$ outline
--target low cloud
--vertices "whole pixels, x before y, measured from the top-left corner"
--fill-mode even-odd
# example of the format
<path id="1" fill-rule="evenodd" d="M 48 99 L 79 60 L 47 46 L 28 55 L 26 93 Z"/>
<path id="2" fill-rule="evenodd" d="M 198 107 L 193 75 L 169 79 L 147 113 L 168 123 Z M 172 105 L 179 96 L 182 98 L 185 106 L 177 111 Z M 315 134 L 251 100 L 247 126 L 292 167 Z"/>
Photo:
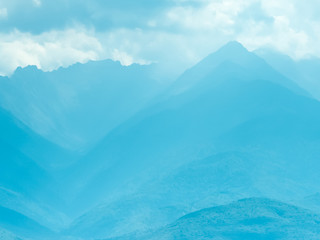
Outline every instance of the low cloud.
<path id="1" fill-rule="evenodd" d="M 112 32 L 105 34 L 96 34 L 93 30 L 89 30 L 85 28 L 80 28 L 76 29 L 69 29 L 62 31 L 51 31 L 36 35 L 28 33 L 23 33 L 17 30 L 7 34 L 0 34 L 0 75 L 9 75 L 13 73 L 17 67 L 24 67 L 30 65 L 34 65 L 45 71 L 51 71 L 61 67 L 66 67 L 78 62 L 83 63 L 92 60 L 96 60 L 111 59 L 116 61 L 120 61 L 122 65 L 130 65 L 134 63 L 143 64 L 149 64 L 151 62 L 138 57 L 138 49 L 133 48 L 134 38 L 128 39 L 124 43 L 122 34 L 116 32 Z"/>
<path id="2" fill-rule="evenodd" d="M 89 60 L 98 60 L 104 58 L 103 49 L 98 39 L 83 31 L 71 30 L 64 31 L 51 31 L 38 35 L 34 35 L 17 31 L 7 34 L 0 34 L 0 74 L 5 75 L 9 75 L 19 66 L 24 67 L 28 65 L 34 65 L 46 71 L 50 71 L 62 66 L 66 67 L 76 62 L 85 62 Z"/>
<path id="3" fill-rule="evenodd" d="M 118 60 L 123 64 L 159 62 L 175 68 L 181 71 L 217 49 L 228 41 L 237 40 L 251 50 L 262 47 L 272 47 L 295 58 L 303 58 L 310 55 L 320 56 L 320 47 L 318 43 L 320 36 L 320 18 L 317 11 L 320 7 L 320 2 L 313 0 L 308 1 L 292 0 L 175 0 L 158 1 L 142 0 L 133 1 L 119 0 L 101 1 L 95 0 L 91 1 L 59 0 L 55 1 L 43 0 L 32 0 L 34 6 L 25 5 L 16 4 L 18 0 L 4 0 L 5 5 L 0 5 L 0 29 L 4 29 L 0 33 L 0 73 L 5 74 L 11 73 L 18 66 L 23 66 L 33 64 L 45 70 L 51 70 L 61 66 L 67 66 L 73 63 L 108 58 Z M 20 10 L 29 7 L 33 8 L 26 11 Z"/>
<path id="4" fill-rule="evenodd" d="M 41 0 L 33 0 L 33 4 L 37 7 L 40 7 L 42 3 Z"/>
<path id="5" fill-rule="evenodd" d="M 6 18 L 7 18 L 8 14 L 7 8 L 0 8 L 0 20 Z"/>

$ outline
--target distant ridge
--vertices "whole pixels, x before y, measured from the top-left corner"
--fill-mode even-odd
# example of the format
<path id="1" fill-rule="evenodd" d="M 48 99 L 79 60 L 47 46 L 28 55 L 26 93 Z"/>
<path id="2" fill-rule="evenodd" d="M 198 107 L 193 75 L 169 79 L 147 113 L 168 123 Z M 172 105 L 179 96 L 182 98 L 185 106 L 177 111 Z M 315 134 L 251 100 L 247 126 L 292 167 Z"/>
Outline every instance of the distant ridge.
<path id="1" fill-rule="evenodd" d="M 62 68 L 49 72 L 44 72 L 35 66 L 20 67 L 8 78 L 1 78 L 0 85 L 0 100 L 1 106 L 9 111 L 22 122 L 34 131 L 53 142 L 65 148 L 81 152 L 86 151 L 102 137 L 119 124 L 131 116 L 147 104 L 149 100 L 161 90 L 165 84 L 160 82 L 156 73 L 156 64 L 146 65 L 135 64 L 128 66 L 122 66 L 119 61 L 105 60 L 103 61 L 91 61 L 84 64 L 74 64 L 67 68 Z"/>
<path id="2" fill-rule="evenodd" d="M 294 60 L 288 56 L 276 51 L 275 49 L 261 48 L 263 49 L 258 49 L 254 51 L 256 54 L 262 58 L 275 69 L 281 73 L 285 76 L 294 81 L 301 87 L 306 90 L 314 97 L 320 100 L 320 83 L 319 79 L 320 73 L 320 59 L 315 57 L 304 59 Z"/>
<path id="3" fill-rule="evenodd" d="M 285 77 L 265 60 L 244 48 L 239 42 L 230 42 L 189 69 L 171 86 L 167 88 L 157 81 L 162 75 L 157 75 L 153 65 L 124 67 L 113 61 L 90 62 L 86 64 L 78 64 L 51 72 L 43 72 L 34 66 L 18 69 L 11 78 L 0 78 L 0 102 L 4 110 L 0 106 L 0 234 L 19 233 L 20 229 L 14 229 L 14 225 L 25 227 L 31 220 L 30 235 L 23 231 L 20 236 L 37 240 L 39 225 L 49 228 L 39 240 L 50 239 L 51 231 L 60 232 L 51 239 L 102 239 L 175 240 L 179 239 L 262 240 L 319 239 L 319 215 L 287 203 L 303 206 L 315 212 L 319 211 L 319 203 L 320 161 L 320 102 L 309 95 L 289 77 Z M 46 140 L 43 136 L 55 142 L 63 147 Z"/>

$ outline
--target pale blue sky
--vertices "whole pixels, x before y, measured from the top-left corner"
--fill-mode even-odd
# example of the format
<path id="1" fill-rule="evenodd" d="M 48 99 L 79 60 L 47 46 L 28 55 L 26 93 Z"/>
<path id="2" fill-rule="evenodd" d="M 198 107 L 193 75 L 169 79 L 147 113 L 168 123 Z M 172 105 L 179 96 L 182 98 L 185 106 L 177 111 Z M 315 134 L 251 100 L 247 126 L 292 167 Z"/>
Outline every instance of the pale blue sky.
<path id="1" fill-rule="evenodd" d="M 17 66 L 36 65 L 46 71 L 76 63 L 109 58 L 120 61 L 125 65 L 134 62 L 140 63 L 159 62 L 182 69 L 189 66 L 230 40 L 237 40 L 251 50 L 261 47 L 273 47 L 295 58 L 303 58 L 311 55 L 320 56 L 320 47 L 318 43 L 320 38 L 320 2 L 316 0 L 303 1 L 299 0 L 160 0 L 39 0 L 0 0 L 0 74 L 5 75 L 11 74 Z"/>

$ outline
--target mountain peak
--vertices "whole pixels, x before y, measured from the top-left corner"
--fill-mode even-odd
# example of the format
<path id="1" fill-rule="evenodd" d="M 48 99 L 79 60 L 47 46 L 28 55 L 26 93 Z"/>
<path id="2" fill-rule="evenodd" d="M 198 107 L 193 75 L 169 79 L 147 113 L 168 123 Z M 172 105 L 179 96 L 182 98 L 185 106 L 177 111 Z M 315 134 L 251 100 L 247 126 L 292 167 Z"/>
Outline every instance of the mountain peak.
<path id="1" fill-rule="evenodd" d="M 36 66 L 34 65 L 29 65 L 25 67 L 18 67 L 14 72 L 12 76 L 16 76 L 14 77 L 20 76 L 24 77 L 36 74 L 38 74 L 44 72 Z"/>
<path id="2" fill-rule="evenodd" d="M 233 41 L 229 42 L 223 46 L 218 50 L 218 52 L 222 52 L 226 53 L 226 52 L 231 54 L 238 53 L 248 52 L 248 50 L 240 43 L 236 41 Z"/>
<path id="3" fill-rule="evenodd" d="M 257 56 L 250 52 L 240 43 L 236 41 L 231 41 L 226 44 L 220 48 L 220 49 L 213 53 L 209 55 L 197 64 L 194 68 L 195 70 L 199 72 L 203 72 L 204 74 L 205 75 L 221 64 L 226 61 L 230 61 L 241 66 L 246 63 L 251 64 L 252 62 L 256 62 Z"/>
<path id="4" fill-rule="evenodd" d="M 199 63 L 203 64 L 207 64 L 212 66 L 210 67 L 215 67 L 225 61 L 231 61 L 238 64 L 242 66 L 242 65 L 246 63 L 250 65 L 251 63 L 256 62 L 256 61 L 258 57 L 254 54 L 250 52 L 240 43 L 236 41 L 231 41 L 226 44 L 216 51 L 208 56 Z"/>

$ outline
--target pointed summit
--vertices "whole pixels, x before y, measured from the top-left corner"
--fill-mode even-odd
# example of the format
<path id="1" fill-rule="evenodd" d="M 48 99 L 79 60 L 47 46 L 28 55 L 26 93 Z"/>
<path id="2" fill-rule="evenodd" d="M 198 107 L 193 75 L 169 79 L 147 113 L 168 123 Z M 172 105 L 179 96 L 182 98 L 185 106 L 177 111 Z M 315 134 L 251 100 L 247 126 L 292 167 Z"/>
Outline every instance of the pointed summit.
<path id="1" fill-rule="evenodd" d="M 254 53 L 247 50 L 240 42 L 232 41 L 223 46 L 217 51 L 209 55 L 193 67 L 184 72 L 176 82 L 173 88 L 175 88 L 174 92 L 179 93 L 188 89 L 203 79 L 207 78 L 213 71 L 222 70 L 227 74 L 233 72 L 234 76 L 233 78 L 241 78 L 239 77 L 244 72 L 250 74 L 245 78 L 244 76 L 242 80 L 246 81 L 251 80 L 263 80 L 270 81 L 283 86 L 299 94 L 309 96 L 299 86 L 276 71 L 263 59 L 258 56 Z"/>
<path id="2" fill-rule="evenodd" d="M 180 77 L 175 84 L 174 88 L 180 89 L 182 85 L 184 89 L 188 88 L 210 73 L 220 65 L 226 62 L 232 63 L 234 65 L 238 65 L 241 67 L 249 65 L 252 63 L 256 62 L 256 58 L 258 58 L 256 55 L 250 52 L 240 43 L 236 41 L 231 41 L 225 45 L 215 52 L 210 54 L 194 66 L 186 71 Z M 181 92 L 178 90 L 174 92 Z"/>
<path id="3" fill-rule="evenodd" d="M 197 64 L 195 67 L 200 67 L 202 72 L 209 72 L 216 67 L 226 61 L 230 61 L 240 65 L 241 66 L 245 65 L 246 66 L 256 62 L 258 57 L 253 53 L 249 52 L 242 44 L 236 41 L 231 41 L 226 44 L 220 48 L 220 49 L 213 53 L 209 55 Z"/>
<path id="4" fill-rule="evenodd" d="M 249 51 L 240 43 L 236 41 L 233 41 L 229 42 L 220 48 L 217 52 L 222 52 L 232 54 L 232 53 L 234 54 L 249 53 Z"/>
<path id="5" fill-rule="evenodd" d="M 209 64 L 216 66 L 220 64 L 225 61 L 231 61 L 237 64 L 242 65 L 246 65 L 250 62 L 251 63 L 257 60 L 257 56 L 253 53 L 248 51 L 242 44 L 236 41 L 233 41 L 229 42 L 225 45 L 215 52 L 211 54 L 203 60 L 203 62 L 211 63 Z"/>
<path id="6" fill-rule="evenodd" d="M 230 47 L 241 48 L 245 48 L 240 42 L 236 41 L 231 41 L 229 42 L 222 47 Z"/>

